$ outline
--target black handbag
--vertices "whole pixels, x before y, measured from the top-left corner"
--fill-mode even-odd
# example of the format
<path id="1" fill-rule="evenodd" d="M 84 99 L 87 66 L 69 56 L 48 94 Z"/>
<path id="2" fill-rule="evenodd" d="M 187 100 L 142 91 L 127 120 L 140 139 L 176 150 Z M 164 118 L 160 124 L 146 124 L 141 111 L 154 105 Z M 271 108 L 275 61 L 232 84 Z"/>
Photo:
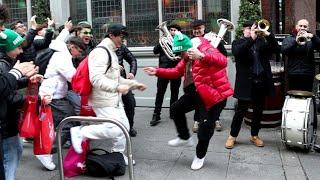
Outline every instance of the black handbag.
<path id="1" fill-rule="evenodd" d="M 117 152 L 110 153 L 103 149 L 93 149 L 88 152 L 86 161 L 87 173 L 89 176 L 100 177 L 109 177 L 120 176 L 125 174 L 126 167 L 123 155 L 121 153 Z M 97 153 L 97 151 L 103 152 L 101 153 Z"/>

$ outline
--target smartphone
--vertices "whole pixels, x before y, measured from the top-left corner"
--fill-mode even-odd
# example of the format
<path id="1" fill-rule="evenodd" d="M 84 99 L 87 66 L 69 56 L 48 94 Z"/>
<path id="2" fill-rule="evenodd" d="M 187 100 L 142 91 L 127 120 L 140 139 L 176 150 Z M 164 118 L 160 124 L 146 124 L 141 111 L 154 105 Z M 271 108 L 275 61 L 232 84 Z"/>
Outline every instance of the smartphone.
<path id="1" fill-rule="evenodd" d="M 68 21 L 71 21 L 72 19 L 72 17 L 70 17 L 69 16 Z"/>

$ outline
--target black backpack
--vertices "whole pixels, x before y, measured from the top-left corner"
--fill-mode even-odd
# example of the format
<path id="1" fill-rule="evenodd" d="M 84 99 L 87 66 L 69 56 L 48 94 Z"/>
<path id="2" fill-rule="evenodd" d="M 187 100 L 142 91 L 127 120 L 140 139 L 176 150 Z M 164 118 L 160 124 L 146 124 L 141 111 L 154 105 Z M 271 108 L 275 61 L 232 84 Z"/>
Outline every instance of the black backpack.
<path id="1" fill-rule="evenodd" d="M 87 174 L 91 176 L 98 177 L 111 177 L 123 175 L 125 174 L 126 167 L 123 155 L 121 153 L 117 152 L 110 153 L 105 150 L 101 149 L 93 149 L 88 152 L 86 162 Z M 102 154 L 100 153 L 95 153 L 98 151 L 103 152 Z"/>
<path id="2" fill-rule="evenodd" d="M 44 75 L 48 64 L 52 56 L 56 51 L 52 49 L 48 48 L 46 49 L 42 52 L 38 54 L 36 58 L 34 64 L 35 62 L 35 65 L 39 67 L 39 74 Z"/>

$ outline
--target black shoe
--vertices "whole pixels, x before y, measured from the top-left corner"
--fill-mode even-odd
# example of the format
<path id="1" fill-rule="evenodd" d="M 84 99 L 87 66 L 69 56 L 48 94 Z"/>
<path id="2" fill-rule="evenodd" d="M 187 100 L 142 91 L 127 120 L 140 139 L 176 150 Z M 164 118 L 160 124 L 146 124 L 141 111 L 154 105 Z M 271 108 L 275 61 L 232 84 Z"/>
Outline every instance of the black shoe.
<path id="1" fill-rule="evenodd" d="M 158 114 L 153 114 L 153 117 L 151 121 L 150 120 L 150 125 L 153 126 L 157 125 L 160 121 L 160 115 Z"/>
<path id="2" fill-rule="evenodd" d="M 136 137 L 137 133 L 137 131 L 135 129 L 131 128 L 129 132 L 129 135 L 132 137 Z"/>

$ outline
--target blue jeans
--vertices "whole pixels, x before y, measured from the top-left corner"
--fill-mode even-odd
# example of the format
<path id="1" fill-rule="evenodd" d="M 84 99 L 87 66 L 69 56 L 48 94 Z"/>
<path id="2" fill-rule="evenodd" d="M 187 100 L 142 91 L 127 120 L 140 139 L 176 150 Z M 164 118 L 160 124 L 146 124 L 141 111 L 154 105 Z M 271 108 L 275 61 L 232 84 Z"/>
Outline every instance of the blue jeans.
<path id="1" fill-rule="evenodd" d="M 14 136 L 9 138 L 3 139 L 3 144 L 4 162 L 5 176 L 6 180 L 14 180 L 15 178 L 15 174 L 19 164 L 19 162 L 21 158 L 23 148 L 22 147 L 19 136 Z"/>

